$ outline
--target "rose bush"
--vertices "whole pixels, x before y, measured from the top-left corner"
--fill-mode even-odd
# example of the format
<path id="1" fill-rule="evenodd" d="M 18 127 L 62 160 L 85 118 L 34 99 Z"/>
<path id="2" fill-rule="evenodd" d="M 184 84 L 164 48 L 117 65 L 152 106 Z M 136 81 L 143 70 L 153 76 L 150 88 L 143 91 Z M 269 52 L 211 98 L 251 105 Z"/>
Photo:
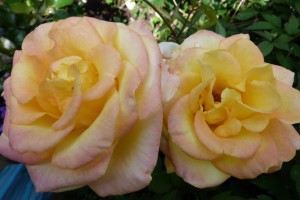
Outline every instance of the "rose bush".
<path id="1" fill-rule="evenodd" d="M 261 52 L 255 44 L 249 40 L 249 35 L 240 34 L 225 38 L 215 33 L 202 30 L 190 36 L 180 46 L 173 43 L 160 43 L 164 59 L 162 78 L 164 118 L 165 129 L 162 139 L 162 149 L 166 155 L 166 166 L 169 171 L 173 170 L 187 182 L 199 188 L 215 186 L 223 182 L 231 176 L 243 179 L 254 178 L 262 173 L 267 173 L 275 171 L 281 168 L 282 163 L 291 160 L 294 156 L 296 150 L 300 148 L 300 136 L 291 124 L 300 123 L 300 92 L 292 87 L 294 74 L 290 71 L 281 67 L 266 63 Z"/>
<path id="2" fill-rule="evenodd" d="M 45 191 L 66 190 L 87 185 L 98 194 L 102 196 L 125 193 L 141 189 L 151 181 L 151 173 L 156 163 L 160 140 L 162 121 L 160 73 L 161 56 L 158 45 L 151 33 L 143 22 L 139 21 L 133 23 L 129 26 L 117 23 L 112 23 L 86 17 L 73 17 L 60 21 L 41 25 L 28 35 L 23 42 L 22 50 L 15 52 L 11 76 L 4 83 L 4 95 L 7 106 L 7 112 L 4 124 L 4 131 L 0 138 L 0 153 L 13 160 L 25 163 L 37 191 Z"/>

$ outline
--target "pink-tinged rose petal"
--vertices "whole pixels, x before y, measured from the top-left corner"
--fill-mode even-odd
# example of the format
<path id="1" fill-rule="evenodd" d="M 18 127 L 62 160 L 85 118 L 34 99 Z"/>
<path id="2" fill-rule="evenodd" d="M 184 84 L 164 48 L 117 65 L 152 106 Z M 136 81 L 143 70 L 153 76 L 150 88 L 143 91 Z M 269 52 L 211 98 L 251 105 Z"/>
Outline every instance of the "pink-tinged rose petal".
<path id="1" fill-rule="evenodd" d="M 194 118 L 194 123 L 195 131 L 200 141 L 206 148 L 215 153 L 228 155 L 240 158 L 248 158 L 252 156 L 256 152 L 260 145 L 260 138 L 259 134 L 255 133 L 242 129 L 239 134 L 228 138 L 220 138 L 214 134 L 206 123 L 204 118 L 199 111 Z"/>
<path id="2" fill-rule="evenodd" d="M 32 32 L 26 36 L 24 40 L 22 45 L 22 49 L 25 53 L 26 54 L 32 56 L 40 55 L 42 51 L 43 52 L 46 52 L 53 48 L 54 44 L 54 43 L 49 36 L 49 33 L 53 27 L 54 23 L 46 23 L 39 26 Z"/>
<path id="3" fill-rule="evenodd" d="M 125 60 L 133 65 L 139 72 L 143 80 L 145 77 L 149 70 L 149 56 L 146 48 L 144 43 L 143 43 L 142 39 L 137 33 L 132 31 L 126 27 L 118 24 L 118 30 L 114 38 L 114 46 L 121 55 L 122 55 L 122 59 Z"/>
<path id="4" fill-rule="evenodd" d="M 217 159 L 213 162 L 215 166 L 224 172 L 230 174 L 235 177 L 242 179 L 248 178 L 247 179 L 256 177 L 262 173 L 266 173 L 275 168 L 282 165 L 280 164 L 282 163 L 279 159 L 279 155 L 277 147 L 271 132 L 264 131 L 264 132 L 260 134 L 261 139 L 261 143 L 258 149 L 252 157 L 244 159 L 241 159 L 228 156 L 223 156 Z"/>
<path id="5" fill-rule="evenodd" d="M 189 110 L 188 96 L 184 96 L 179 99 L 173 107 L 169 114 L 168 119 L 168 130 L 173 142 L 177 144 L 183 152 L 187 153 L 188 155 L 197 159 L 201 159 L 210 160 L 216 158 L 218 155 L 212 152 L 205 147 L 198 139 L 194 129 L 193 120 L 193 113 Z"/>
<path id="6" fill-rule="evenodd" d="M 220 42 L 225 38 L 211 31 L 203 30 L 199 30 L 199 31 L 190 36 L 186 39 L 184 41 L 180 46 L 181 49 L 193 48 L 194 47 L 202 48 L 212 50 L 218 49 Z"/>
<path id="7" fill-rule="evenodd" d="M 117 92 L 113 91 L 110 97 L 107 101 L 103 109 L 99 115 L 95 120 L 90 127 L 89 127 L 79 135 L 73 134 L 71 133 L 65 140 L 58 144 L 53 154 L 52 159 L 52 163 L 61 168 L 76 169 L 82 167 L 87 164 L 91 162 L 101 155 L 102 153 L 107 151 L 107 149 L 110 149 L 114 142 L 116 121 L 118 116 L 119 110 L 119 96 Z"/>
<path id="8" fill-rule="evenodd" d="M 151 180 L 151 174 L 155 166 L 157 160 L 162 124 L 162 111 L 159 110 L 148 118 L 137 123 L 130 133 L 126 134 L 118 143 L 115 149 L 105 175 L 95 182 L 88 185 L 97 193 L 102 196 L 114 195 L 118 195 L 138 190 L 143 188 L 148 185 Z"/>
<path id="9" fill-rule="evenodd" d="M 38 94 L 38 86 L 40 82 L 41 76 L 43 76 L 43 74 L 38 74 L 36 70 L 37 67 L 33 61 L 27 56 L 24 53 L 16 52 L 20 56 L 18 60 L 14 65 L 11 75 L 11 91 L 12 95 L 14 95 L 19 103 L 23 104 L 31 100 L 34 96 Z M 23 75 L 26 74 L 26 76 Z M 22 87 L 19 86 L 22 85 Z"/>
<path id="10" fill-rule="evenodd" d="M 251 41 L 247 39 L 239 39 L 231 45 L 228 49 L 231 54 L 235 57 L 241 66 L 241 70 L 242 69 L 244 74 L 253 68 L 258 67 L 264 64 L 264 58 L 258 47 Z"/>
<path id="11" fill-rule="evenodd" d="M 237 35 L 233 35 L 224 39 L 220 42 L 220 44 L 219 48 L 222 49 L 228 49 L 228 47 L 229 47 L 235 42 L 240 39 L 245 39 L 249 40 L 250 38 L 248 34 L 235 34 Z"/>
<path id="12" fill-rule="evenodd" d="M 119 73 L 121 69 L 122 65 L 122 61 L 121 56 L 112 46 L 104 44 L 98 44 L 98 45 L 88 51 L 86 58 L 86 59 L 91 61 L 97 69 L 99 78 L 100 79 L 103 74 L 107 74 L 113 77 L 116 77 Z"/>
<path id="13" fill-rule="evenodd" d="M 15 97 L 11 95 L 10 99 L 10 103 L 11 105 L 9 107 L 11 113 L 10 122 L 16 124 L 29 124 L 38 119 L 46 114 L 40 107 L 35 99 L 33 99 L 25 104 L 23 105 L 18 103 Z"/>
<path id="14" fill-rule="evenodd" d="M 276 80 L 281 81 L 281 82 L 286 84 L 287 85 L 291 86 L 293 85 L 295 73 L 287 69 L 280 66 L 274 65 L 272 65 L 273 72 Z"/>
<path id="15" fill-rule="evenodd" d="M 52 164 L 51 162 L 47 161 L 34 165 L 27 165 L 27 169 L 32 181 L 35 186 L 37 192 L 55 191 L 59 189 L 85 185 L 91 182 L 95 181 L 105 173 L 109 163 L 109 160 L 111 156 L 112 150 L 110 150 L 104 155 L 95 159 L 93 162 L 81 168 L 75 169 L 68 169 L 60 168 Z"/>
<path id="16" fill-rule="evenodd" d="M 176 174 L 183 178 L 187 182 L 196 187 L 201 188 L 211 187 L 216 186 L 222 183 L 228 179 L 231 176 L 225 173 L 224 173 L 215 167 L 210 161 L 195 159 L 191 157 L 183 152 L 177 147 L 175 143 L 169 141 L 171 155 L 170 157 L 174 165 Z"/>
<path id="17" fill-rule="evenodd" d="M 98 19 L 92 18 L 86 18 L 94 27 L 98 33 L 100 37 L 103 42 L 103 43 L 108 44 L 113 44 L 113 38 L 115 35 L 117 31 L 117 25 L 114 23 L 103 21 L 99 21 Z"/>
<path id="18" fill-rule="evenodd" d="M 271 83 L 264 81 L 258 81 L 254 80 L 246 86 L 246 90 L 245 93 L 242 93 L 242 100 L 246 107 L 247 105 L 249 109 L 252 109 L 257 112 L 266 113 L 271 113 L 279 109 L 283 104 L 282 100 L 276 89 Z"/>
<path id="19" fill-rule="evenodd" d="M 12 149 L 9 143 L 9 140 L 6 134 L 1 134 L 0 139 L 0 154 L 10 159 L 15 161 L 20 162 L 31 165 L 36 164 L 40 162 L 49 156 L 49 152 L 46 152 L 42 154 L 30 153 L 20 153 Z"/>
<path id="20" fill-rule="evenodd" d="M 300 110 L 300 93 L 298 90 L 291 87 L 277 80 L 276 84 L 276 88 L 278 93 L 279 93 L 282 103 L 282 105 L 278 111 L 273 114 L 280 120 L 286 123 L 290 124 L 299 123 L 300 121 L 300 114 L 299 116 Z"/>
<path id="21" fill-rule="evenodd" d="M 132 22 L 129 26 L 130 29 L 136 32 L 143 37 L 146 37 L 151 38 L 152 41 L 154 39 L 153 36 L 153 35 L 147 26 L 148 25 L 144 22 L 146 21 L 141 20 L 137 20 L 137 21 Z M 156 45 L 155 50 L 157 47 Z"/>
<path id="22" fill-rule="evenodd" d="M 8 136 L 10 141 L 11 147 L 16 151 L 23 153 L 30 152 L 41 153 L 52 148 L 60 142 L 66 135 L 70 133 L 74 126 L 74 124 L 67 127 L 63 129 L 55 130 L 50 128 L 53 122 L 53 118 L 45 117 L 40 119 L 29 125 L 25 125 L 11 124 L 9 128 Z"/>
<path id="23" fill-rule="evenodd" d="M 242 126 L 248 130 L 254 132 L 260 132 L 262 131 L 268 126 L 269 122 L 269 118 L 267 116 L 263 115 L 258 115 L 256 116 L 247 118 L 241 121 L 242 122 Z"/>
<path id="24" fill-rule="evenodd" d="M 162 99 L 162 100 L 164 104 L 166 103 L 174 96 L 178 89 L 180 84 L 180 78 L 177 76 L 169 72 L 165 64 L 164 66 L 163 64 L 161 74 Z"/>
<path id="25" fill-rule="evenodd" d="M 123 62 L 124 68 L 117 80 L 119 84 L 119 88 L 120 102 L 120 113 L 118 119 L 118 121 L 116 127 L 117 137 L 122 137 L 123 134 L 127 134 L 139 118 L 138 108 L 137 101 L 135 97 L 136 92 L 137 88 L 141 85 L 142 81 L 140 74 L 136 68 L 131 64 L 127 62 Z"/>
<path id="26" fill-rule="evenodd" d="M 85 17 L 81 18 L 77 17 L 71 17 L 57 22 L 53 25 L 52 29 L 49 33 L 50 37 L 65 55 L 84 55 L 86 51 L 87 51 L 102 42 L 100 37 L 99 37 L 98 33 L 92 24 Z"/>
<path id="27" fill-rule="evenodd" d="M 285 162 L 289 161 L 295 156 L 296 152 L 299 148 L 300 137 L 299 135 L 293 127 L 292 125 L 283 124 L 283 123 L 277 120 L 272 120 L 269 125 L 265 131 L 271 134 L 275 142 L 277 148 L 279 160 Z M 298 144 L 297 145 L 295 149 L 294 143 Z"/>
<path id="28" fill-rule="evenodd" d="M 154 112 L 159 109 L 161 109 L 161 78 L 160 80 L 161 72 L 160 66 L 161 62 L 161 57 L 158 46 L 157 47 L 156 41 L 152 39 L 154 38 L 145 37 L 141 37 L 144 42 L 146 49 L 149 53 L 148 52 L 149 60 L 149 67 L 148 76 L 144 80 L 136 92 L 136 98 L 138 103 L 139 115 L 140 119 L 144 119 L 146 118 Z"/>

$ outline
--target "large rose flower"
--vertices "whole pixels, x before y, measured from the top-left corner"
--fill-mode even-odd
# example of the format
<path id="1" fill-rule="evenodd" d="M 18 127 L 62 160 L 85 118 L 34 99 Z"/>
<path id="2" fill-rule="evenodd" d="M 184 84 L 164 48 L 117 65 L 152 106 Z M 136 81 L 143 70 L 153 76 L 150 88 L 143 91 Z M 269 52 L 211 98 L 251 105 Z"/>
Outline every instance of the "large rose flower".
<path id="1" fill-rule="evenodd" d="M 282 163 L 290 160 L 294 157 L 296 149 L 300 148 L 300 137 L 291 124 L 300 122 L 300 92 L 292 88 L 294 74 L 290 71 L 281 67 L 266 63 L 259 49 L 249 39 L 248 35 L 240 34 L 225 38 L 215 33 L 207 31 L 199 31 L 188 38 L 179 46 L 173 43 L 161 43 L 161 50 L 165 58 L 162 76 L 163 99 L 165 131 L 162 142 L 162 149 L 167 157 L 166 162 L 169 172 L 174 167 L 175 172 L 190 184 L 200 188 L 214 186 L 223 182 L 231 176 L 243 179 L 253 178 L 263 173 L 272 172 L 281 168 Z"/>
<path id="2" fill-rule="evenodd" d="M 139 21 L 127 26 L 117 23 L 106 22 L 91 18 L 72 17 L 65 20 L 41 25 L 26 37 L 22 46 L 22 50 L 15 53 L 11 77 L 5 81 L 5 98 L 7 106 L 7 113 L 4 124 L 4 132 L 0 138 L 0 153 L 13 160 L 25 163 L 37 191 L 49 191 L 69 189 L 86 185 L 102 196 L 125 193 L 141 189 L 151 181 L 151 173 L 156 163 L 160 139 L 162 120 L 160 80 L 160 69 L 161 57 L 158 45 L 146 25 Z"/>

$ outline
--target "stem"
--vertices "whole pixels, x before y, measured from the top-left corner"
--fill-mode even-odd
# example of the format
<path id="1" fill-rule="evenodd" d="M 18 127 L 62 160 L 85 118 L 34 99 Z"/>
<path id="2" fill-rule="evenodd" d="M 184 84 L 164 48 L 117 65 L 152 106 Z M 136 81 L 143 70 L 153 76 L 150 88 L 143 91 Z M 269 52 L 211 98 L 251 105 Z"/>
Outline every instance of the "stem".
<path id="1" fill-rule="evenodd" d="M 152 3 L 147 0 L 142 0 L 151 7 L 154 11 L 158 13 L 158 14 L 163 20 L 170 30 L 172 34 L 175 39 L 176 41 L 177 39 L 177 35 L 175 31 L 174 30 L 171 25 L 160 11 L 160 10 L 155 7 Z"/>

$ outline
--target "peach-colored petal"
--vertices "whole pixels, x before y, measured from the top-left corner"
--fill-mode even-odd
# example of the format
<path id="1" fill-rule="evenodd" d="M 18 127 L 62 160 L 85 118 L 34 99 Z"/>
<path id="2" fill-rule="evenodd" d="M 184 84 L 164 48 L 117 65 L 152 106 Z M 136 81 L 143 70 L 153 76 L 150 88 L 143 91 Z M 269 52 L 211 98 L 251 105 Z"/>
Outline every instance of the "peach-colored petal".
<path id="1" fill-rule="evenodd" d="M 266 113 L 271 113 L 275 111 L 280 108 L 283 104 L 281 98 L 276 90 L 276 89 L 271 83 L 264 81 L 258 81 L 254 80 L 246 86 L 246 92 L 242 94 L 242 99 L 243 103 L 251 109 L 252 107 L 255 111 L 259 112 Z"/>
<path id="2" fill-rule="evenodd" d="M 99 74 L 98 75 L 100 80 L 103 74 L 108 74 L 113 77 L 116 77 L 119 73 L 121 69 L 122 65 L 121 55 L 111 46 L 106 44 L 98 44 L 98 45 L 94 47 L 87 52 L 86 59 L 90 61 L 96 68 Z"/>
<path id="3" fill-rule="evenodd" d="M 276 79 L 277 80 L 290 86 L 292 86 L 293 85 L 295 73 L 283 67 L 275 65 L 272 65 L 273 72 Z"/>
<path id="4" fill-rule="evenodd" d="M 239 39 L 231 45 L 228 49 L 231 54 L 235 57 L 241 66 L 242 69 L 244 74 L 250 70 L 251 68 L 258 67 L 264 64 L 264 58 L 258 47 L 251 41 L 247 39 Z"/>
<path id="5" fill-rule="evenodd" d="M 21 54 L 19 59 L 17 63 L 14 64 L 11 75 L 11 91 L 12 95 L 14 95 L 19 103 L 23 104 L 31 100 L 38 92 L 38 87 L 41 77 L 42 79 L 43 74 L 38 74 L 36 70 L 35 69 L 36 67 L 32 60 L 27 56 L 23 53 L 19 53 Z"/>
<path id="6" fill-rule="evenodd" d="M 96 158 L 93 162 L 81 168 L 75 169 L 60 168 L 54 165 L 50 162 L 43 162 L 39 164 L 33 165 L 27 165 L 27 169 L 32 181 L 35 186 L 37 192 L 45 192 L 52 191 L 64 188 L 69 188 L 75 186 L 87 185 L 89 183 L 95 181 L 105 173 L 110 160 L 112 150 L 106 154 Z"/>
<path id="7" fill-rule="evenodd" d="M 235 177 L 243 179 L 246 178 L 254 178 L 262 173 L 266 173 L 275 168 L 282 165 L 279 159 L 279 155 L 276 144 L 273 138 L 272 133 L 266 131 L 261 134 L 261 143 L 258 149 L 252 157 L 245 159 L 241 159 L 228 156 L 223 156 L 217 159 L 213 162 L 216 166 L 218 168 L 224 172 L 230 174 Z"/>
<path id="8" fill-rule="evenodd" d="M 175 94 L 177 91 L 180 84 L 180 78 L 176 75 L 173 74 L 169 72 L 165 64 L 162 67 L 161 76 L 162 100 L 164 104 L 168 102 Z"/>
<path id="9" fill-rule="evenodd" d="M 161 107 L 161 81 L 160 77 L 161 75 L 161 71 L 160 67 L 162 59 L 160 54 L 159 49 L 153 37 L 149 38 L 150 37 L 142 37 L 142 39 L 145 45 L 149 58 L 149 66 L 148 75 L 146 78 L 137 90 L 136 93 L 136 98 L 138 103 L 139 113 L 139 117 L 140 119 L 144 119 L 148 117 L 152 112 L 154 112 Z"/>
<path id="10" fill-rule="evenodd" d="M 154 40 L 153 34 L 152 34 L 147 25 L 145 21 L 143 20 L 137 20 L 133 22 L 128 26 L 128 27 L 132 30 L 136 32 L 143 37 L 147 37 L 152 39 Z M 157 48 L 156 46 L 155 48 Z"/>
<path id="11" fill-rule="evenodd" d="M 237 135 L 239 134 L 242 128 L 242 126 L 241 121 L 235 118 L 231 118 L 231 119 L 226 120 L 223 124 L 217 127 L 214 131 L 215 134 L 220 137 L 228 137 L 232 136 Z"/>
<path id="12" fill-rule="evenodd" d="M 26 54 L 32 56 L 41 54 L 41 52 L 46 52 L 53 48 L 54 44 L 50 37 L 49 38 L 49 33 L 51 30 L 54 24 L 55 23 L 46 23 L 44 24 L 39 25 L 41 26 L 36 27 L 34 31 L 27 35 L 24 40 L 22 45 L 22 49 L 25 53 Z"/>
<path id="13" fill-rule="evenodd" d="M 199 30 L 199 31 L 190 36 L 186 39 L 184 41 L 180 46 L 181 49 L 193 48 L 194 47 L 202 48 L 212 50 L 218 49 L 220 43 L 222 39 L 225 39 L 222 36 L 211 31 L 203 30 Z"/>
<path id="14" fill-rule="evenodd" d="M 89 17 L 86 17 L 86 18 L 94 27 L 98 33 L 101 38 L 103 42 L 103 43 L 108 44 L 112 44 L 113 42 L 113 38 L 115 35 L 117 31 L 117 26 L 115 23 L 104 21 L 99 21 L 98 19 Z"/>
<path id="15" fill-rule="evenodd" d="M 276 88 L 280 96 L 282 103 L 282 105 L 278 111 L 274 114 L 277 118 L 286 123 L 290 124 L 299 123 L 300 121 L 300 114 L 299 116 L 300 110 L 300 93 L 298 90 L 291 87 L 277 80 L 276 84 Z"/>
<path id="16" fill-rule="evenodd" d="M 115 149 L 108 168 L 104 176 L 95 182 L 88 185 L 97 193 L 102 196 L 115 195 L 123 194 L 141 189 L 148 185 L 151 180 L 151 174 L 155 166 L 157 160 L 162 126 L 162 111 L 159 110 L 147 119 L 139 121 L 135 126 L 130 133 L 127 134 L 120 140 Z"/>
<path id="17" fill-rule="evenodd" d="M 90 127 L 89 127 L 79 135 L 75 134 L 71 134 L 63 141 L 57 146 L 53 154 L 52 159 L 52 163 L 62 168 L 76 169 L 85 165 L 91 162 L 98 157 L 104 152 L 111 147 L 114 141 L 115 134 L 115 127 L 117 118 L 119 111 L 119 95 L 115 90 L 107 101 L 103 109 L 99 115 L 95 120 Z"/>
<path id="18" fill-rule="evenodd" d="M 0 154 L 10 159 L 15 161 L 20 162 L 31 165 L 36 164 L 40 162 L 49 156 L 48 152 L 43 154 L 29 153 L 20 153 L 12 149 L 9 143 L 9 140 L 6 134 L 1 134 L 0 137 Z"/>
<path id="19" fill-rule="evenodd" d="M 41 153 L 52 148 L 60 142 L 66 135 L 70 133 L 74 126 L 73 124 L 63 129 L 55 130 L 50 128 L 53 123 L 53 119 L 49 117 L 43 117 L 33 123 L 28 125 L 24 125 L 12 124 L 10 125 L 8 135 L 10 144 L 13 149 L 21 153 L 32 152 Z"/>
<path id="20" fill-rule="evenodd" d="M 248 158 L 254 154 L 257 150 L 260 144 L 260 138 L 259 134 L 247 131 L 244 129 L 241 130 L 240 134 L 227 138 L 222 138 L 218 137 L 214 134 L 206 123 L 204 118 L 199 111 L 195 116 L 194 123 L 195 131 L 200 141 L 206 148 L 215 153 L 228 155 L 241 158 Z"/>
<path id="21" fill-rule="evenodd" d="M 149 70 L 149 56 L 146 48 L 143 42 L 141 37 L 135 32 L 130 30 L 129 28 L 120 25 L 117 30 L 118 30 L 114 38 L 113 37 L 114 46 L 121 55 L 123 60 L 128 62 L 134 66 L 139 72 L 143 80 L 145 78 Z"/>
<path id="22" fill-rule="evenodd" d="M 201 159 L 210 160 L 216 158 L 218 155 L 212 152 L 205 147 L 198 139 L 194 129 L 193 122 L 194 114 L 190 111 L 188 103 L 188 96 L 184 96 L 179 99 L 173 107 L 169 114 L 168 119 L 168 127 L 169 133 L 172 139 L 172 141 L 178 145 L 182 151 L 186 153 L 192 157 L 197 159 Z"/>
<path id="23" fill-rule="evenodd" d="M 292 126 L 293 125 L 287 125 L 277 120 L 271 120 L 270 124 L 266 130 L 265 131 L 272 135 L 273 138 L 275 142 L 277 148 L 279 160 L 281 161 L 285 161 L 286 162 L 291 160 L 295 155 L 299 147 L 300 137 L 299 135 Z M 295 148 L 294 144 L 292 143 L 298 143 L 297 147 Z"/>
<path id="24" fill-rule="evenodd" d="M 194 159 L 180 150 L 176 145 L 176 144 L 170 141 L 169 143 L 171 155 L 170 159 L 171 159 L 175 169 L 176 174 L 183 178 L 187 182 L 196 187 L 203 188 L 208 187 L 212 187 L 218 185 L 222 183 L 230 177 L 228 174 L 224 173 L 215 167 L 210 161 Z"/>
<path id="25" fill-rule="evenodd" d="M 223 39 L 220 43 L 220 44 L 219 48 L 222 49 L 227 49 L 229 47 L 235 42 L 240 39 L 245 39 L 249 40 L 250 38 L 248 34 L 235 34 L 237 35 L 233 35 L 229 37 Z"/>

